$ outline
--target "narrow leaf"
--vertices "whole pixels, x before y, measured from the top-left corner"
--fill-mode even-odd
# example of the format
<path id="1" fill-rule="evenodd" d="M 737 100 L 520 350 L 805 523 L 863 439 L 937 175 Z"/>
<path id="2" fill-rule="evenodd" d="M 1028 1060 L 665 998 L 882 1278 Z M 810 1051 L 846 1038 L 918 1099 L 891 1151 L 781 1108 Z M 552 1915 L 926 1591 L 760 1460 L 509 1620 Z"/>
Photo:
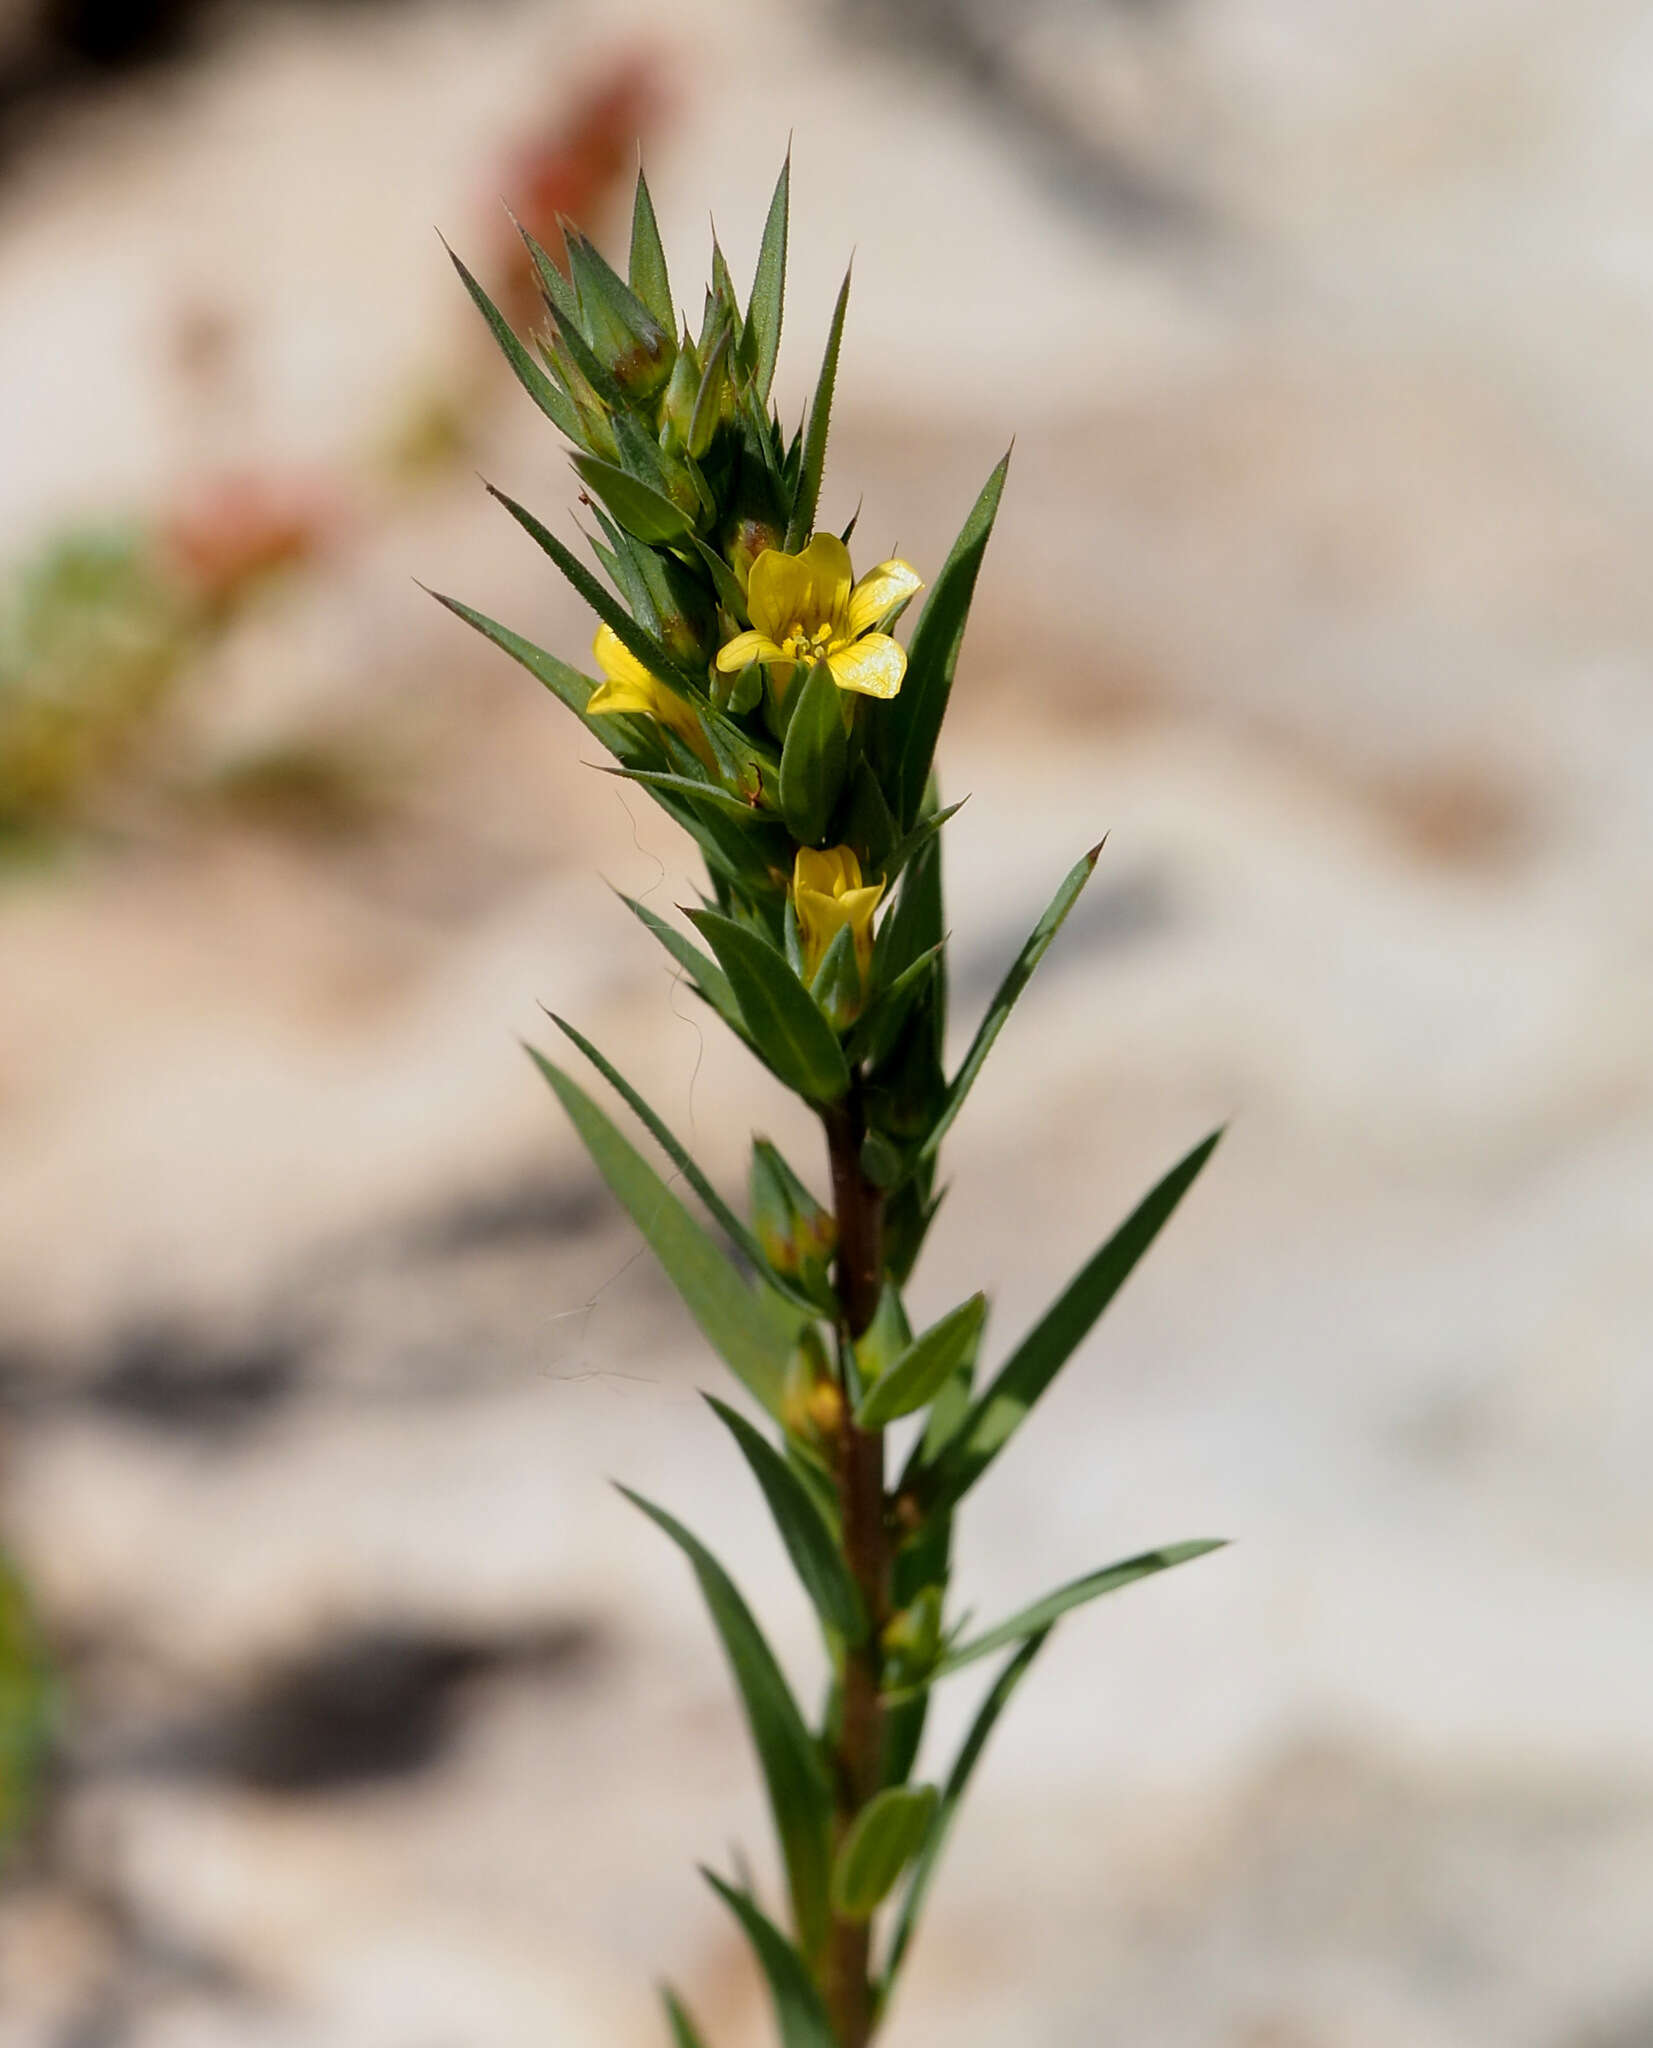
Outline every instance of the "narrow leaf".
<path id="1" fill-rule="evenodd" d="M 788 236 L 790 151 L 776 183 L 765 225 L 746 320 L 743 348 L 760 397 L 767 400 L 771 388 L 778 354 L 783 315 Z"/>
<path id="2" fill-rule="evenodd" d="M 583 440 L 578 415 L 569 399 L 538 364 L 470 270 L 444 241 L 443 245 L 476 306 L 482 314 L 519 382 L 545 415 L 569 438 L 577 443 Z"/>
<path id="3" fill-rule="evenodd" d="M 792 1563 L 822 1622 L 847 1643 L 858 1644 L 867 1633 L 863 1606 L 842 1555 L 804 1482 L 762 1433 L 737 1412 L 713 1396 L 704 1397 L 729 1430 L 758 1481 Z"/>
<path id="4" fill-rule="evenodd" d="M 949 1085 L 945 1106 L 921 1147 L 921 1156 L 934 1156 L 965 1101 L 1013 1007 L 1092 874 L 1101 851 L 1100 844 L 1082 857 L 1069 872 L 999 987 L 961 1065 Z"/>
<path id="5" fill-rule="evenodd" d="M 806 847 L 820 845 L 843 787 L 848 761 L 848 736 L 845 730 L 841 694 L 825 662 L 813 664 L 794 704 L 785 735 L 780 770 L 780 799 L 783 816 L 794 837 Z"/>
<path id="6" fill-rule="evenodd" d="M 879 1430 L 895 1420 L 922 1408 L 937 1396 L 959 1367 L 972 1359 L 979 1342 L 987 1310 L 986 1295 L 979 1292 L 929 1327 L 872 1385 L 858 1406 L 855 1419 L 860 1429 Z"/>
<path id="7" fill-rule="evenodd" d="M 662 1987 L 661 1995 L 672 2031 L 673 2048 L 707 2048 L 704 2039 L 685 2007 L 670 1987 Z"/>
<path id="8" fill-rule="evenodd" d="M 1008 453 L 989 477 L 927 599 L 911 640 L 902 691 L 887 707 L 881 723 L 885 746 L 885 787 L 903 827 L 910 827 L 918 817 L 948 699 L 977 577 L 1003 489 L 1009 458 Z"/>
<path id="9" fill-rule="evenodd" d="M 601 1109 L 562 1071 L 530 1047 L 530 1056 L 558 1097 L 604 1179 L 643 1234 L 704 1335 L 757 1400 L 772 1413 L 779 1412 L 785 1368 L 800 1327 L 800 1317 L 768 1286 L 752 1289 L 659 1176 L 619 1132 Z"/>
<path id="10" fill-rule="evenodd" d="M 1004 1667 L 978 1710 L 952 1768 L 918 1858 L 893 1931 L 885 1976 L 886 1997 L 895 1980 L 909 1945 L 952 1824 L 995 1723 L 1050 1634 L 1048 1628 L 1030 1637 Z"/>
<path id="11" fill-rule="evenodd" d="M 600 496 L 622 528 L 651 547 L 680 539 L 692 530 L 692 520 L 666 495 L 617 466 L 592 455 L 575 455 L 573 465 L 583 481 Z"/>
<path id="12" fill-rule="evenodd" d="M 706 1869 L 702 1874 L 738 1918 L 760 1963 L 771 1993 L 782 2048 L 839 2048 L 838 2039 L 808 1968 L 799 1953 L 744 1892 L 738 1891 Z"/>
<path id="13" fill-rule="evenodd" d="M 957 1431 L 921 1476 L 921 1490 L 928 1502 L 956 1502 L 975 1484 L 1100 1317 L 1201 1171 L 1222 1135 L 1221 1128 L 1200 1143 L 1159 1182 L 1071 1282 L 974 1403 Z"/>
<path id="14" fill-rule="evenodd" d="M 597 684 L 568 664 L 461 601 L 435 591 L 428 592 L 435 600 L 517 661 L 593 729 L 586 719 L 586 705 Z"/>
<path id="15" fill-rule="evenodd" d="M 786 552 L 798 552 L 812 536 L 823 474 L 834 388 L 851 278 L 847 271 L 836 304 L 806 432 L 800 471 L 785 542 Z"/>
<path id="16" fill-rule="evenodd" d="M 749 826 L 765 822 L 762 814 L 749 803 L 717 784 L 686 775 L 657 770 L 645 770 L 623 767 L 603 771 L 637 783 L 653 791 L 667 792 L 692 805 L 701 806 L 742 825 Z"/>
<path id="17" fill-rule="evenodd" d="M 931 1683 L 951 1674 L 984 1656 L 1043 1631 L 1069 1610 L 1145 1578 L 1225 1547 L 1223 1539 L 1190 1541 L 1152 1550 L 1067 1583 L 983 1634 L 944 1654 L 930 1674 Z"/>
<path id="18" fill-rule="evenodd" d="M 837 1852 L 832 1872 L 831 1895 L 834 1912 L 849 1920 L 868 1920 L 899 1880 L 902 1872 L 922 1847 L 938 1808 L 938 1794 L 934 1786 L 895 1786 L 878 1793 L 860 1812 Z"/>
<path id="19" fill-rule="evenodd" d="M 831 1797 L 820 1755 L 766 1639 L 732 1580 L 709 1550 L 673 1516 L 630 1489 L 620 1485 L 621 1494 L 651 1519 L 687 1556 L 719 1634 L 738 1689 L 765 1781 L 787 1871 L 798 1928 L 812 1948 L 825 1922 Z"/>
<path id="20" fill-rule="evenodd" d="M 741 1036 L 745 1037 L 745 1024 L 731 986 L 721 967 L 666 920 L 641 902 L 617 891 L 622 901 L 686 972 L 693 987 Z"/>
<path id="21" fill-rule="evenodd" d="M 785 959 L 755 932 L 718 912 L 690 912 L 691 920 L 712 947 L 734 991 L 752 1043 L 783 1084 L 814 1102 L 833 1102 L 849 1089 L 849 1071 L 836 1035 Z"/>
<path id="22" fill-rule="evenodd" d="M 819 1311 L 807 1297 L 791 1289 L 783 1278 L 773 1273 L 752 1230 L 722 1198 L 681 1142 L 640 1094 L 587 1037 L 556 1013 L 548 1013 L 559 1029 L 584 1054 L 623 1099 L 676 1166 L 714 1220 L 751 1264 L 754 1274 L 806 1316 L 814 1317 Z"/>
<path id="23" fill-rule="evenodd" d="M 623 644 L 653 674 L 682 690 L 686 679 L 662 645 L 640 629 L 626 609 L 538 518 L 495 486 L 487 484 L 488 493 L 503 506 L 558 567 L 564 576 Z"/>
<path id="24" fill-rule="evenodd" d="M 644 175 L 640 167 L 635 190 L 629 256 L 630 286 L 664 330 L 675 331 L 676 321 L 665 254 L 655 213 Z"/>
<path id="25" fill-rule="evenodd" d="M 508 205 L 506 211 L 527 250 L 545 298 L 559 329 L 580 331 L 580 308 L 574 288 L 560 268 Z"/>

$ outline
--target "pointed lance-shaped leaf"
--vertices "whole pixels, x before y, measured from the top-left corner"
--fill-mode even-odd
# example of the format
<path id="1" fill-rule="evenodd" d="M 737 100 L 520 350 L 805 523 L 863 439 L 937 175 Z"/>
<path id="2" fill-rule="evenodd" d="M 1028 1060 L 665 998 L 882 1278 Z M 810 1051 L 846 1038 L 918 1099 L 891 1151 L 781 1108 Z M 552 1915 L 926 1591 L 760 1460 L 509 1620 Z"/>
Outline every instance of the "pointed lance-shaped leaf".
<path id="1" fill-rule="evenodd" d="M 788 240 L 790 149 L 776 183 L 765 225 L 748 308 L 742 347 L 744 366 L 754 380 L 759 397 L 767 401 L 774 376 L 782 327 Z"/>
<path id="2" fill-rule="evenodd" d="M 665 253 L 652 201 L 640 166 L 635 189 L 629 252 L 630 286 L 663 329 L 673 330 L 677 324 Z"/>
<path id="3" fill-rule="evenodd" d="M 770 1991 L 782 2048 L 839 2048 L 839 2041 L 805 1960 L 744 1891 L 736 1890 L 705 1868 L 701 1873 L 738 1918 L 756 1955 Z"/>
<path id="4" fill-rule="evenodd" d="M 706 2048 L 705 2040 L 683 2003 L 669 1986 L 662 1986 L 661 1995 L 672 2032 L 673 2048 Z"/>
<path id="5" fill-rule="evenodd" d="M 636 783 L 654 793 L 669 793 L 690 807 L 710 810 L 740 825 L 749 826 L 763 822 L 750 803 L 713 782 L 674 772 L 621 767 L 602 771 Z"/>
<path id="6" fill-rule="evenodd" d="M 1225 1547 L 1223 1539 L 1200 1539 L 1151 1550 L 1069 1582 L 994 1627 L 944 1654 L 929 1676 L 932 1683 L 997 1650 L 1022 1641 L 1045 1630 L 1068 1611 L 1145 1578 Z"/>
<path id="7" fill-rule="evenodd" d="M 643 400 L 655 394 L 668 377 L 675 354 L 675 321 L 660 322 L 580 230 L 566 221 L 563 225 L 573 281 L 579 297 L 586 330 L 599 357 L 623 390 Z"/>
<path id="8" fill-rule="evenodd" d="M 847 270 L 836 304 L 806 430 L 798 480 L 787 527 L 785 550 L 795 554 L 812 536 L 823 474 L 835 383 L 850 286 L 850 274 Z"/>
<path id="9" fill-rule="evenodd" d="M 801 844 L 811 847 L 821 845 L 844 784 L 848 763 L 848 743 L 840 692 L 826 663 L 813 664 L 792 708 L 781 756 L 780 793 L 782 813 L 791 832 Z"/>
<path id="10" fill-rule="evenodd" d="M 917 1489 L 927 1504 L 955 1503 L 973 1486 L 1012 1435 L 1105 1310 L 1201 1171 L 1222 1135 L 1221 1128 L 1202 1141 L 1159 1182 L 1072 1281 L 973 1404 L 956 1432 L 917 1476 Z"/>
<path id="11" fill-rule="evenodd" d="M 998 1717 L 1050 1634 L 1048 1628 L 1029 1637 L 1002 1670 L 978 1710 L 952 1768 L 919 1853 L 892 1935 L 884 1979 L 886 1999 L 899 1973 L 949 1833 L 973 1773 Z"/>
<path id="12" fill-rule="evenodd" d="M 763 1773 L 787 1871 L 798 1929 L 812 1949 L 825 1925 L 831 1797 L 821 1757 L 771 1649 L 736 1586 L 711 1552 L 671 1514 L 623 1485 L 617 1489 L 668 1536 L 689 1560 L 729 1661 Z"/>
<path id="13" fill-rule="evenodd" d="M 578 297 L 569 279 L 508 204 L 506 212 L 527 251 L 547 306 L 560 330 L 573 329 L 584 342 Z"/>
<path id="14" fill-rule="evenodd" d="M 705 1399 L 734 1438 L 762 1490 L 786 1550 L 824 1626 L 848 1644 L 859 1644 L 866 1635 L 866 1616 L 850 1572 L 810 1492 L 793 1467 L 749 1421 L 714 1396 Z"/>
<path id="15" fill-rule="evenodd" d="M 850 1060 L 876 1067 L 893 1048 L 910 1011 L 939 963 L 940 944 L 923 954 L 887 986 L 877 991 L 872 1005 L 858 1023 L 847 1046 Z"/>
<path id="16" fill-rule="evenodd" d="M 539 408 L 566 437 L 578 444 L 584 439 L 578 414 L 570 400 L 534 359 L 477 279 L 444 240 L 443 244 L 460 277 L 520 383 Z"/>
<path id="17" fill-rule="evenodd" d="M 1006 454 L 987 481 L 928 596 L 911 639 L 902 690 L 887 706 L 879 723 L 883 750 L 885 790 L 904 828 L 910 828 L 919 814 L 948 700 L 977 577 L 1001 497 L 1009 459 Z"/>
<path id="18" fill-rule="evenodd" d="M 922 1847 L 939 1805 L 936 1787 L 892 1786 L 878 1793 L 860 1811 L 837 1851 L 832 1872 L 832 1904 L 837 1915 L 856 1922 L 869 1919 L 899 1880 L 902 1872 Z"/>
<path id="19" fill-rule="evenodd" d="M 683 934 L 643 903 L 616 890 L 620 899 L 655 937 L 685 972 L 692 987 L 743 1039 L 746 1035 L 746 1027 L 733 991 L 721 967 Z"/>
<path id="20" fill-rule="evenodd" d="M 578 453 L 573 459 L 575 469 L 586 484 L 598 494 L 620 525 L 629 533 L 651 547 L 683 539 L 694 527 L 691 518 L 662 492 L 598 457 Z"/>
<path id="21" fill-rule="evenodd" d="M 802 1324 L 802 1316 L 765 1283 L 751 1288 L 670 1189 L 575 1082 L 531 1047 L 529 1056 L 557 1095 L 605 1181 L 643 1234 L 704 1335 L 761 1405 L 776 1415 L 780 1410 L 786 1364 Z"/>
<path id="22" fill-rule="evenodd" d="M 965 1101 L 1013 1007 L 1095 869 L 1101 850 L 1100 844 L 1081 858 L 1068 873 L 996 992 L 959 1069 L 949 1085 L 945 1106 L 921 1147 L 924 1156 L 934 1156 Z"/>
<path id="23" fill-rule="evenodd" d="M 925 1406 L 938 1395 L 959 1367 L 974 1357 L 987 1313 L 986 1294 L 978 1292 L 927 1329 L 871 1386 L 860 1403 L 854 1420 L 864 1430 L 882 1429 L 890 1423 Z"/>
<path id="24" fill-rule="evenodd" d="M 684 1177 L 711 1216 L 748 1261 L 755 1274 L 805 1316 L 814 1317 L 819 1310 L 807 1297 L 794 1291 L 782 1277 L 773 1273 L 751 1228 L 726 1203 L 679 1140 L 647 1102 L 590 1040 L 560 1016 L 548 1012 L 552 1021 L 618 1092 Z"/>
<path id="25" fill-rule="evenodd" d="M 597 684 L 555 656 L 459 600 L 435 591 L 428 592 L 435 600 L 521 664 L 594 731 L 596 727 L 586 718 L 586 705 Z"/>
<path id="26" fill-rule="evenodd" d="M 814 1103 L 829 1103 L 840 1099 L 849 1087 L 849 1072 L 838 1038 L 783 956 L 754 931 L 717 912 L 699 910 L 688 914 L 721 963 L 739 1004 L 753 1048 L 784 1084 Z"/>
<path id="27" fill-rule="evenodd" d="M 555 534 L 551 532 L 530 512 L 492 484 L 485 487 L 553 561 L 572 586 L 625 646 L 650 672 L 692 698 L 692 680 L 673 661 L 663 645 L 641 629 L 627 611 Z"/>

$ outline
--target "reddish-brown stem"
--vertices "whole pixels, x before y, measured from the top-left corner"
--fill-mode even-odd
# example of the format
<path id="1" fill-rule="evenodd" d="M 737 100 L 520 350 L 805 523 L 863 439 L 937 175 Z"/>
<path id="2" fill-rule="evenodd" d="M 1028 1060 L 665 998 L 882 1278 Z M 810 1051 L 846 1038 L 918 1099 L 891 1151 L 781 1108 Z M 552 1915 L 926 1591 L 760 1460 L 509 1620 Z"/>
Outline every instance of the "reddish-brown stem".
<path id="1" fill-rule="evenodd" d="M 845 1652 L 841 1715 L 835 1758 L 835 1836 L 839 1841 L 880 1786 L 883 1727 L 880 1636 L 889 1614 L 889 1549 L 882 1432 L 860 1431 L 851 1420 L 851 1388 L 843 1385 L 844 1407 L 835 1452 L 844 1554 L 870 1623 L 865 1641 Z M 838 1240 L 835 1284 L 840 1306 L 840 1349 L 863 1334 L 874 1318 L 883 1285 L 883 1195 L 862 1173 L 860 1157 L 866 1126 L 855 1091 L 823 1113 L 830 1158 Z M 867 2048 L 876 2025 L 869 1971 L 870 1940 L 868 1923 L 834 1916 L 830 1930 L 824 1985 L 829 2015 L 842 2048 Z"/>

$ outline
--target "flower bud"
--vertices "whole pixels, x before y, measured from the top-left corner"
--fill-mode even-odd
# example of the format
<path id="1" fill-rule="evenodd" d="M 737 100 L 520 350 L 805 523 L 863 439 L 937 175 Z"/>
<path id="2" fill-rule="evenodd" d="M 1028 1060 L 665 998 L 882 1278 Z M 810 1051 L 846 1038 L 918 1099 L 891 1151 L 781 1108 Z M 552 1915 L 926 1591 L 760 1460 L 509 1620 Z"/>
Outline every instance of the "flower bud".
<path id="1" fill-rule="evenodd" d="M 836 1248 L 837 1232 L 835 1218 L 817 1202 L 770 1141 L 759 1139 L 754 1144 L 750 1181 L 750 1196 L 754 1230 L 766 1258 L 775 1271 L 798 1282 L 808 1294 L 827 1303 L 831 1298 L 828 1269 Z"/>
<path id="2" fill-rule="evenodd" d="M 832 1443 L 841 1429 L 845 1403 L 818 1331 L 810 1325 L 803 1332 L 789 1362 L 783 1386 L 780 1419 L 789 1436 L 822 1449 Z"/>
<path id="3" fill-rule="evenodd" d="M 892 1617 L 883 1630 L 880 1639 L 885 1658 L 885 1685 L 893 1690 L 922 1682 L 934 1665 L 941 1645 L 942 1589 L 933 1585 L 923 1588 L 913 1601 Z"/>

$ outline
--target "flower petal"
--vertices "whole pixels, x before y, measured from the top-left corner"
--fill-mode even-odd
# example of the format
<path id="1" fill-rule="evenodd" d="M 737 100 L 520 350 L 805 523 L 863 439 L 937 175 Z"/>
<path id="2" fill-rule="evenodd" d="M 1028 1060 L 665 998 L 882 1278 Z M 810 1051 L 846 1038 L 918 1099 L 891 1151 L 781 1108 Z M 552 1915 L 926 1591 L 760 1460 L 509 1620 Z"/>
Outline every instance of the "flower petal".
<path id="1" fill-rule="evenodd" d="M 656 680 L 649 669 L 628 650 L 609 626 L 605 623 L 599 625 L 594 642 L 594 655 L 600 669 L 609 683 L 644 693 L 651 698 L 656 686 Z M 626 706 L 628 710 L 647 706 Z"/>
<path id="2" fill-rule="evenodd" d="M 811 635 L 824 625 L 836 625 L 843 617 L 854 581 L 848 549 L 834 534 L 817 534 L 797 556 L 766 548 L 756 559 L 749 575 L 747 595 L 748 609 L 757 630 L 778 643 L 797 625 Z"/>
<path id="3" fill-rule="evenodd" d="M 870 632 L 851 642 L 834 647 L 828 652 L 827 661 L 838 688 L 887 700 L 895 697 L 900 689 L 906 668 L 906 653 L 899 643 L 887 635 Z"/>
<path id="4" fill-rule="evenodd" d="M 642 686 L 627 678 L 606 680 L 591 694 L 586 707 L 587 715 L 634 714 L 655 716 L 655 694 L 651 678 Z"/>
<path id="5" fill-rule="evenodd" d="M 846 623 L 850 637 L 858 637 L 879 624 L 891 609 L 923 588 L 923 581 L 909 564 L 897 557 L 873 567 L 854 587 L 847 606 Z"/>
<path id="6" fill-rule="evenodd" d="M 823 850 L 800 847 L 796 853 L 794 871 L 794 887 L 798 892 L 808 891 L 835 897 L 847 891 L 860 888 L 862 879 L 858 858 L 851 847 L 839 846 Z"/>
<path id="7" fill-rule="evenodd" d="M 747 630 L 736 635 L 719 650 L 716 665 L 721 674 L 735 673 L 756 661 L 770 661 L 780 658 L 782 651 L 774 640 L 755 630 Z"/>

